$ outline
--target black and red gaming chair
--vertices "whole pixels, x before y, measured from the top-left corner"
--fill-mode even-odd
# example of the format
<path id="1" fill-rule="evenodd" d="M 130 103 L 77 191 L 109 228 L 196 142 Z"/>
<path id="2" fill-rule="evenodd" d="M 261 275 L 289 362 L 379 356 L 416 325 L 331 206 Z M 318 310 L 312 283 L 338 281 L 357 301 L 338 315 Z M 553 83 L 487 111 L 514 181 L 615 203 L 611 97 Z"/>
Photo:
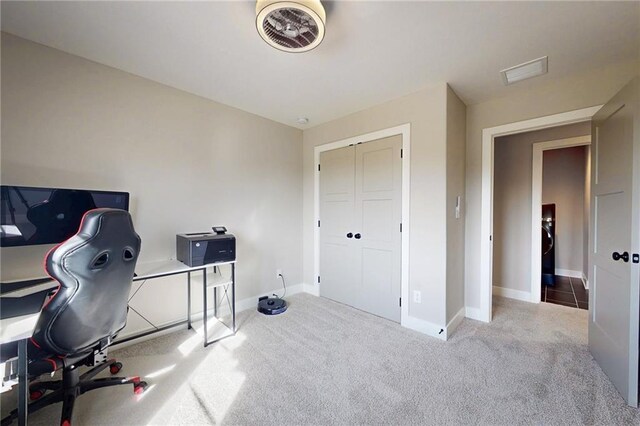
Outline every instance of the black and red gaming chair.
<path id="1" fill-rule="evenodd" d="M 111 374 L 117 374 L 123 366 L 113 359 L 106 359 L 106 350 L 119 331 L 126 327 L 127 304 L 141 243 L 140 237 L 135 232 L 130 215 L 124 210 L 102 208 L 88 211 L 82 219 L 78 232 L 66 241 L 53 248 L 45 257 L 45 269 L 48 275 L 59 283 L 57 290 L 44 306 L 29 344 L 28 352 L 29 358 L 28 372 L 31 379 L 62 369 L 62 380 L 34 382 L 30 385 L 31 400 L 29 413 L 51 404 L 62 401 L 61 425 L 70 425 L 75 400 L 80 395 L 96 388 L 125 384 L 133 384 L 135 393 L 142 393 L 147 385 L 137 377 L 92 378 L 109 366 Z M 17 410 L 3 420 L 3 424 L 10 422 L 17 417 Z M 82 366 L 95 366 L 81 376 L 78 369 Z M 45 395 L 47 390 L 54 391 Z"/>

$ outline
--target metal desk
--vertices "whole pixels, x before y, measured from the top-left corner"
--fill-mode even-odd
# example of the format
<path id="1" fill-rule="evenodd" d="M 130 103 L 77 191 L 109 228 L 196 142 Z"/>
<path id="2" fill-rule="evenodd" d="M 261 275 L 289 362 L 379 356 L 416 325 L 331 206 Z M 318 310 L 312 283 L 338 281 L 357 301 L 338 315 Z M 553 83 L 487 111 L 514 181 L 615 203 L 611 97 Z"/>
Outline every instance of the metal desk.
<path id="1" fill-rule="evenodd" d="M 235 285 L 235 267 L 236 261 L 211 263 L 200 266 L 190 267 L 176 260 L 169 260 L 144 263 L 139 263 L 136 267 L 137 276 L 133 278 L 134 282 L 182 274 L 187 274 L 187 318 L 160 327 L 156 327 L 152 330 L 135 334 L 115 341 L 114 344 L 118 344 L 172 328 L 186 323 L 188 329 L 192 329 L 191 288 L 192 273 L 202 273 L 204 346 L 236 334 L 235 303 L 236 294 Z M 213 314 L 216 321 L 223 323 L 218 318 L 218 289 L 222 287 L 225 297 L 230 298 L 226 289 L 231 286 L 231 298 L 230 303 L 232 322 L 231 326 L 224 324 L 228 332 L 212 340 L 209 340 L 208 325 L 208 290 L 212 287 L 214 299 Z M 219 270 L 219 266 L 231 265 L 231 276 L 228 278 L 220 276 L 210 281 L 207 277 L 207 268 L 214 268 L 214 273 Z"/>

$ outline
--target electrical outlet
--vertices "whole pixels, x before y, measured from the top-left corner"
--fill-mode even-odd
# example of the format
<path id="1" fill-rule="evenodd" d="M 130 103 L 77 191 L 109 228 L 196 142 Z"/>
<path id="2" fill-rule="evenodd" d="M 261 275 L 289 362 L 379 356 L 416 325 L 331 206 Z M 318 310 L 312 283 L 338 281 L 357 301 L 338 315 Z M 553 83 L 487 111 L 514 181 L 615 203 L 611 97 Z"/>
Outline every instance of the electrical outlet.
<path id="1" fill-rule="evenodd" d="M 421 292 L 419 291 L 414 291 L 413 294 L 414 297 L 413 298 L 414 303 L 421 303 Z"/>
<path id="2" fill-rule="evenodd" d="M 279 278 L 283 273 L 282 274 L 282 269 L 277 269 L 276 272 L 276 278 Z"/>

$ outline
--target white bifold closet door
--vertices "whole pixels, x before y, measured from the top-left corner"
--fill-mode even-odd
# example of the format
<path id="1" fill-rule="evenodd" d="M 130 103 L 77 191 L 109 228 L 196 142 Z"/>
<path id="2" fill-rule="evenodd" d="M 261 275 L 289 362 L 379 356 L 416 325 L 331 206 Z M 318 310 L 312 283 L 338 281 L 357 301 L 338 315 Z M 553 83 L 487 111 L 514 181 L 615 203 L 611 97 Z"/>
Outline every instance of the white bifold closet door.
<path id="1" fill-rule="evenodd" d="M 320 279 L 320 295 L 394 321 L 400 322 L 401 268 L 401 213 L 402 181 L 401 136 L 398 135 L 320 153 L 320 250 L 319 257 Z"/>

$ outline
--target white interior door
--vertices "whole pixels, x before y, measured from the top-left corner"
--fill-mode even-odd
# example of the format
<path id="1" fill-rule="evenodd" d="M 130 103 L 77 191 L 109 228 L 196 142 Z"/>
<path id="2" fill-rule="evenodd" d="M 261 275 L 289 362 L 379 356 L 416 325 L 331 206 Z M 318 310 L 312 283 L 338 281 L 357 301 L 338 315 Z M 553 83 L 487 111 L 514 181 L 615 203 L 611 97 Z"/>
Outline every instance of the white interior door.
<path id="1" fill-rule="evenodd" d="M 637 258 L 640 240 L 640 181 L 640 127 L 639 106 L 640 80 L 636 78 L 603 107 L 593 118 L 593 133 L 595 144 L 592 154 L 592 224 L 590 285 L 589 348 L 594 357 L 628 403 L 633 406 L 638 406 L 638 356 L 640 312 L 639 307 L 639 278 Z"/>
<path id="2" fill-rule="evenodd" d="M 320 224 L 320 250 L 319 257 L 320 279 L 320 294 L 330 299 L 353 306 L 356 304 L 355 272 L 354 266 L 355 254 L 351 241 L 347 236 L 350 232 L 353 236 L 354 223 L 355 157 L 355 150 L 354 145 L 342 148 L 320 153 Z"/>
<path id="3" fill-rule="evenodd" d="M 320 281 L 320 295 L 331 299 L 395 321 L 400 322 L 401 266 L 401 202 L 402 192 L 401 136 L 394 136 L 334 150 L 322 152 L 320 156 L 320 249 L 319 255 Z"/>
<path id="4" fill-rule="evenodd" d="M 355 184 L 355 223 L 357 227 L 354 242 L 355 250 L 355 263 L 361 268 L 355 274 L 358 299 L 356 306 L 363 310 L 400 323 L 401 267 L 401 154 L 402 138 L 398 135 L 356 145 Z"/>

